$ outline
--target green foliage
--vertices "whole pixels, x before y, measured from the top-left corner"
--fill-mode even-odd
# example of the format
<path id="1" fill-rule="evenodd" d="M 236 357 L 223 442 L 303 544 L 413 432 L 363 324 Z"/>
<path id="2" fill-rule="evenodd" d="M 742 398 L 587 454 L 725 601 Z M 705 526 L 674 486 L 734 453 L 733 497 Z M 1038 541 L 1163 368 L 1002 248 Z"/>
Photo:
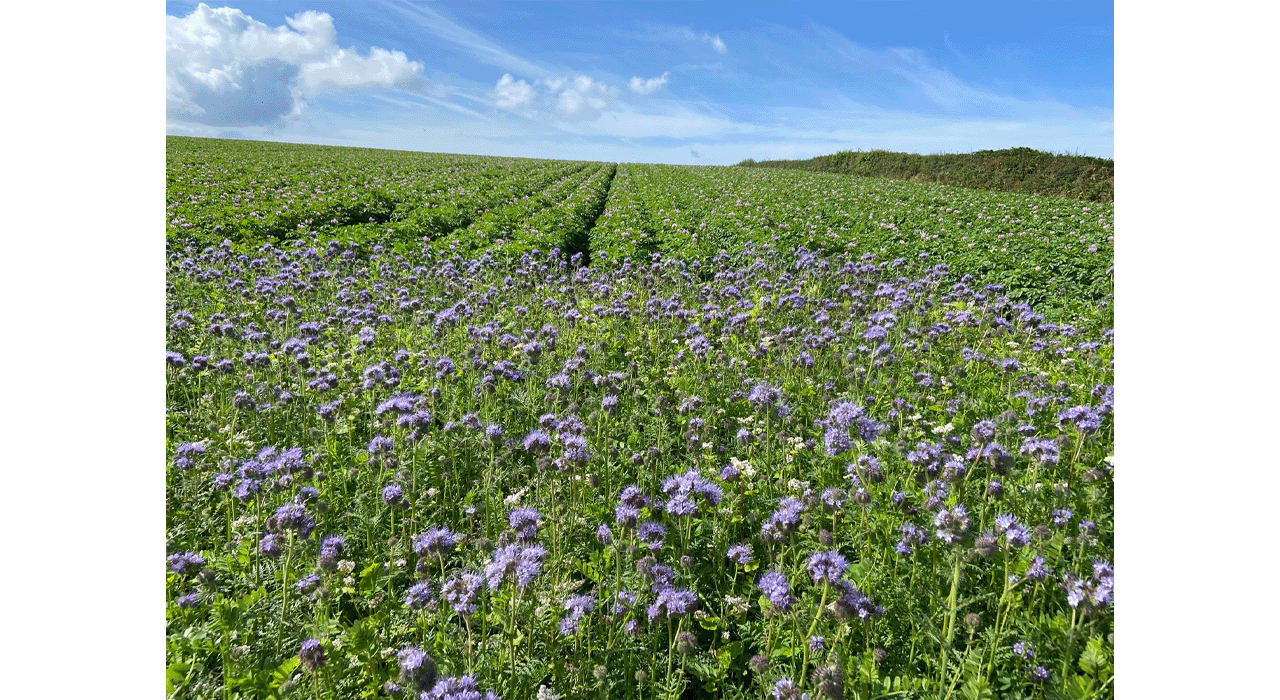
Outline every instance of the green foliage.
<path id="1" fill-rule="evenodd" d="M 849 151 L 802 160 L 741 161 L 738 167 L 783 168 L 838 173 L 866 177 L 883 178 L 1048 196 L 1065 197 L 1097 202 L 1112 202 L 1114 198 L 1114 160 L 1093 157 L 1050 153 L 1024 147 L 999 150 L 987 150 L 964 154 L 942 154 L 924 155 L 883 150 Z"/>
<path id="2" fill-rule="evenodd" d="M 836 664 L 846 698 L 1108 698 L 1114 669 L 1110 607 L 1085 611 L 1068 604 L 1063 575 L 1090 575 L 1094 559 L 1112 560 L 1114 532 L 1111 472 L 1113 417 L 1099 406 L 1112 379 L 1110 205 L 788 170 L 562 162 L 170 139 L 167 348 L 187 359 L 166 370 L 166 551 L 199 553 L 207 562 L 198 574 L 169 571 L 166 578 L 166 692 L 174 698 L 376 698 L 398 677 L 397 652 L 412 644 L 438 661 L 442 675 L 470 674 L 505 698 L 534 697 L 542 684 L 565 698 L 761 698 L 784 676 L 815 698 L 814 666 Z M 506 516 L 518 506 L 536 506 L 546 566 L 528 585 L 481 586 L 472 613 L 457 612 L 444 600 L 443 583 L 464 571 L 482 572 L 514 534 Z M 866 619 L 838 608 L 805 568 L 809 555 L 835 549 L 850 563 L 843 577 L 885 610 Z M 831 455 L 820 422 L 842 401 L 856 401 L 885 431 Z M 691 518 L 658 507 L 666 477 L 696 470 L 723 491 Z M 697 597 L 697 609 L 676 619 L 648 618 L 656 591 L 643 570 L 650 555 Z M 520 443 L 549 414 L 580 419 L 590 457 L 584 465 L 567 460 L 558 426 L 548 455 Z M 654 498 L 636 517 L 666 524 L 665 545 L 653 551 L 615 517 L 618 493 L 630 483 Z M 910 455 L 921 442 L 935 443 L 968 469 L 931 503 L 940 476 L 924 474 Z M 1036 529 L 1029 543 L 982 554 L 973 542 L 1003 512 Z M 316 529 L 280 538 L 280 557 L 260 550 L 277 508 L 304 503 Z M 937 507 L 967 504 L 970 530 L 959 545 L 946 545 L 934 532 Z M 977 421 L 991 419 L 1010 460 L 965 457 Z M 804 503 L 803 515 L 783 539 L 765 541 L 761 526 L 785 497 Z M 756 584 L 770 569 L 786 573 L 796 602 L 779 612 Z M 456 546 L 438 557 L 413 548 L 419 534 L 441 524 L 458 534 Z M 594 594 L 596 605 L 572 634 L 559 631 L 569 595 Z M 418 432 L 381 403 L 407 393 L 430 415 Z M 1041 464 L 1020 450 L 1028 428 L 1063 451 L 1059 461 Z M 1057 416 L 1072 405 L 1101 410 L 1099 429 L 1085 434 Z M 747 397 L 761 379 L 776 385 L 788 410 L 761 410 Z M 287 473 L 258 471 L 271 453 L 297 447 L 304 455 Z M 317 673 L 299 661 L 298 648 L 309 638 L 322 640 L 327 661 Z M 883 478 L 855 481 L 849 465 L 865 454 L 882 461 Z M 346 539 L 340 562 L 320 562 L 320 541 L 334 533 Z M 908 557 L 895 550 L 909 521 L 928 535 Z M 433 600 L 419 610 L 405 603 L 411 585 L 429 581 Z M 742 542 L 752 547 L 750 564 L 731 566 L 725 550 Z M 179 466 L 177 446 L 196 441 L 207 451 Z M 403 487 L 404 503 L 392 507 L 381 496 L 389 482 Z M 842 489 L 849 500 L 828 508 L 820 498 L 827 487 Z M 394 437 L 390 455 L 370 455 L 374 436 Z M 1038 555 L 1054 573 L 1041 582 L 1027 574 Z M 1011 307 L 1022 300 L 1069 331 Z M 716 476 L 728 462 L 744 469 L 737 481 Z M 866 340 L 877 323 L 885 326 L 883 349 Z M 1066 526 L 1049 525 L 1062 507 L 1074 512 Z M 341 208 L 337 223 L 304 222 Z M 601 522 L 613 528 L 609 544 L 596 539 Z M 487 438 L 484 424 L 502 426 L 501 439 Z M 1030 674 L 1041 665 L 1052 675 L 1040 684 Z M 622 590 L 638 597 L 615 612 Z"/>

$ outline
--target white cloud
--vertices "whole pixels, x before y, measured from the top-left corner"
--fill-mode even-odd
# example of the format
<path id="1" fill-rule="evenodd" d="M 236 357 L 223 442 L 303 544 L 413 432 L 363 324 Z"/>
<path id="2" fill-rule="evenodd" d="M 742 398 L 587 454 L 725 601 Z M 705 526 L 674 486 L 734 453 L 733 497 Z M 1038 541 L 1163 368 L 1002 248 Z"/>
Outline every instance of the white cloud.
<path id="1" fill-rule="evenodd" d="M 719 35 L 704 31 L 698 31 L 686 26 L 677 26 L 657 24 L 648 24 L 639 32 L 616 32 L 619 36 L 643 41 L 666 42 L 683 42 L 704 43 L 711 46 L 717 53 L 724 54 L 729 52 L 726 44 Z"/>
<path id="2" fill-rule="evenodd" d="M 538 80 L 532 85 L 522 79 L 518 80 L 509 74 L 504 74 L 495 87 L 493 104 L 500 108 L 521 112 L 531 117 L 540 112 L 545 113 L 556 112 L 559 116 L 586 119 L 595 117 L 610 105 L 618 89 L 584 75 L 564 76 L 555 76 Z"/>
<path id="3" fill-rule="evenodd" d="M 543 78 L 553 74 L 551 70 L 514 54 L 508 51 L 491 40 L 463 26 L 430 7 L 411 4 L 405 0 L 382 0 L 381 4 L 400 13 L 462 52 L 470 55 L 477 61 L 517 74 Z"/>
<path id="4" fill-rule="evenodd" d="M 640 95 L 649 95 L 655 92 L 667 84 L 669 76 L 669 72 L 665 72 L 657 77 L 646 79 L 639 77 L 632 77 L 628 84 L 630 90 Z"/>
<path id="5" fill-rule="evenodd" d="M 578 75 L 568 80 L 557 81 L 557 87 L 552 89 L 553 93 L 559 89 L 559 94 L 556 100 L 556 109 L 564 115 L 585 117 L 596 114 L 608 106 L 612 97 L 618 90 L 605 84 L 598 82 L 587 76 Z"/>
<path id="6" fill-rule="evenodd" d="M 242 126 L 267 124 L 302 111 L 308 99 L 326 91 L 366 88 L 411 87 L 420 81 L 424 64 L 409 60 L 405 53 L 373 47 L 367 56 L 339 47 L 332 17 L 325 12 L 305 11 L 286 19 L 287 26 L 271 27 L 232 7 L 211 8 L 202 3 L 186 17 L 166 16 L 166 109 L 170 118 L 215 126 Z"/>
<path id="7" fill-rule="evenodd" d="M 697 42 L 703 42 L 711 45 L 714 50 L 721 54 L 727 54 L 728 50 L 725 43 L 718 34 L 714 35 L 708 32 L 699 32 L 687 27 L 679 27 L 670 29 L 664 33 L 667 37 Z"/>
<path id="8" fill-rule="evenodd" d="M 498 81 L 494 90 L 494 104 L 500 108 L 513 110 L 526 106 L 533 100 L 535 93 L 533 87 L 523 80 L 517 80 L 509 73 L 503 75 Z"/>

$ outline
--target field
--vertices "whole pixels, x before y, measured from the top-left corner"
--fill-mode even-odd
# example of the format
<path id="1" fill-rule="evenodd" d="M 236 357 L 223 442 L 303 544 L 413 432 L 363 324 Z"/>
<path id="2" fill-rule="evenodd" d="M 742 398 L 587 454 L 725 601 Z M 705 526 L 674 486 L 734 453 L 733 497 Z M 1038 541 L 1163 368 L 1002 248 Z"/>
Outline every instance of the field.
<path id="1" fill-rule="evenodd" d="M 805 160 L 743 161 L 738 166 L 750 167 L 787 168 L 944 184 L 981 189 L 1067 197 L 1098 202 L 1114 202 L 1114 160 L 1078 155 L 1057 154 L 1026 148 L 926 155 L 879 150 L 863 151 L 846 151 Z"/>
<path id="2" fill-rule="evenodd" d="M 704 698 L 1104 698 L 1113 696 L 1112 205 L 789 170 L 548 161 L 173 138 L 167 142 L 167 692 L 181 698 Z"/>

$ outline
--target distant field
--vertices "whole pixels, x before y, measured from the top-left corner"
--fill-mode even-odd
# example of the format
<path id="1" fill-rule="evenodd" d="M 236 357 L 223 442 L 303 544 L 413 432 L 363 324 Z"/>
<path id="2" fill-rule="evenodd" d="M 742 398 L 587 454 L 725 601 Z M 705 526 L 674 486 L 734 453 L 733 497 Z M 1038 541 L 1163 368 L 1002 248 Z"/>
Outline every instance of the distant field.
<path id="1" fill-rule="evenodd" d="M 1114 198 L 1114 161 L 1107 159 L 1084 156 L 1054 154 L 1027 148 L 1014 148 L 961 154 L 942 154 L 926 155 L 879 150 L 842 152 L 803 160 L 743 161 L 739 166 L 765 168 L 780 168 L 827 172 L 1038 195 L 1065 197 L 1097 202 L 1112 202 Z"/>
<path id="2" fill-rule="evenodd" d="M 166 216 L 166 688 L 169 698 L 408 699 L 861 700 L 1106 700 L 1114 696 L 1114 412 L 1110 205 L 788 170 L 549 161 L 170 138 Z"/>
<path id="3" fill-rule="evenodd" d="M 322 240 L 416 244 L 429 237 L 433 247 L 466 254 L 518 255 L 529 250 L 558 248 L 599 261 L 646 260 L 653 254 L 706 262 L 722 251 L 737 255 L 748 246 L 771 244 L 780 249 L 872 252 L 887 259 L 902 258 L 911 265 L 945 260 L 954 273 L 1006 286 L 1012 300 L 1032 304 L 1054 319 L 1068 318 L 1105 301 L 1111 292 L 1113 206 L 1107 204 L 768 168 L 701 167 L 546 161 L 238 141 L 168 137 L 168 232 L 172 241 L 284 242 L 317 231 Z"/>

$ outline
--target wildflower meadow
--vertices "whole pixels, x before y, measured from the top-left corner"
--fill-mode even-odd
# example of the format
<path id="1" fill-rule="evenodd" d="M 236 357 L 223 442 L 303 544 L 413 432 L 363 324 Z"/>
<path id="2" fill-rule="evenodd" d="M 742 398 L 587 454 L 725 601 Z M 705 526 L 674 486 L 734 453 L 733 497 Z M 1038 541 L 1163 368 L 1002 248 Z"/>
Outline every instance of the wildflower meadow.
<path id="1" fill-rule="evenodd" d="M 166 690 L 172 698 L 637 698 L 831 698 L 1111 698 L 1114 671 L 1112 205 L 782 169 L 642 165 L 479 157 L 173 138 L 168 139 L 166 342 Z"/>

